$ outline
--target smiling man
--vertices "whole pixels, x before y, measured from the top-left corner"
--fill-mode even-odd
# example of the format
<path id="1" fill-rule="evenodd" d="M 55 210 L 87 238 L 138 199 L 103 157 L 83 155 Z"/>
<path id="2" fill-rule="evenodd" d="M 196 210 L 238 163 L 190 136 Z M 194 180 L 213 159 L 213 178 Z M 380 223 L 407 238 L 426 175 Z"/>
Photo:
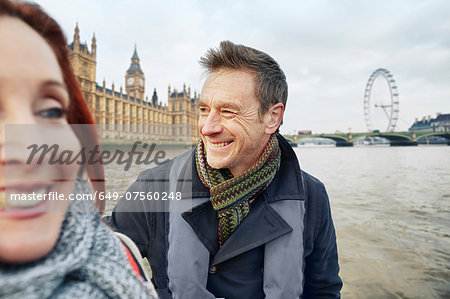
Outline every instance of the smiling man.
<path id="1" fill-rule="evenodd" d="M 153 281 L 161 298 L 303 298 L 340 297 L 341 281 L 339 271 L 335 233 L 327 194 L 322 183 L 300 169 L 295 153 L 283 137 L 278 134 L 287 100 L 287 82 L 284 74 L 275 60 L 261 51 L 224 40 L 218 49 L 210 49 L 200 61 L 207 75 L 200 97 L 200 112 L 198 127 L 201 137 L 196 147 L 164 165 L 143 172 L 127 192 L 137 192 L 146 194 L 178 191 L 183 194 L 181 202 L 188 198 L 192 201 L 192 209 L 184 212 L 169 212 L 169 206 L 178 203 L 121 200 L 109 220 L 113 228 L 130 236 L 137 244 L 142 254 L 149 259 L 153 273 Z"/>
<path id="2" fill-rule="evenodd" d="M 200 108 L 199 127 L 209 166 L 216 169 L 228 169 L 235 176 L 239 176 L 255 164 L 269 140 L 271 135 L 274 134 L 281 122 L 284 106 L 281 102 L 276 103 L 268 110 L 263 111 L 260 102 L 255 96 L 257 76 L 248 70 L 243 70 L 227 68 L 221 68 L 209 74 L 203 87 L 199 104 Z"/>

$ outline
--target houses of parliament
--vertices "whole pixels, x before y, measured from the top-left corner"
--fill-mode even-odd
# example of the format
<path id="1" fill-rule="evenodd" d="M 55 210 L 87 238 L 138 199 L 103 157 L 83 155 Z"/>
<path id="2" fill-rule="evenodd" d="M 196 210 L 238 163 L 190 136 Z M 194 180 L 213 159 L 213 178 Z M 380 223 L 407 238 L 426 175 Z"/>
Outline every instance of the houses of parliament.
<path id="1" fill-rule="evenodd" d="M 133 140 L 140 140 L 148 143 L 169 144 L 194 144 L 200 137 L 197 129 L 198 111 L 198 98 L 197 93 L 191 94 L 191 90 L 184 85 L 181 91 L 168 87 L 168 97 L 167 104 L 161 104 L 155 88 L 150 99 L 145 94 L 145 77 L 140 65 L 140 60 L 136 48 L 132 56 L 130 65 L 125 74 L 125 90 L 121 87 L 117 89 L 113 83 L 109 89 L 105 85 L 105 80 L 101 85 L 96 82 L 96 63 L 97 47 L 95 35 L 93 36 L 90 51 L 87 45 L 80 42 L 80 32 L 77 24 L 74 31 L 73 42 L 69 44 L 69 59 L 74 72 L 79 81 L 85 98 L 98 126 L 99 136 L 102 140 L 111 140 L 125 143 Z"/>

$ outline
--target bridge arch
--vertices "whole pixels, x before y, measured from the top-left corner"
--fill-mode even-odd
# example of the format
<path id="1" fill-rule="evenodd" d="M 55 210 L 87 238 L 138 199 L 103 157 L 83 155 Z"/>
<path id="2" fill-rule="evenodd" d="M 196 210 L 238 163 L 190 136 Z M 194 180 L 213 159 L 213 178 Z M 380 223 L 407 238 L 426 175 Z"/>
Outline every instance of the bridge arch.
<path id="1" fill-rule="evenodd" d="M 336 146 L 339 147 L 349 146 L 353 146 L 353 141 L 348 139 L 350 138 L 339 135 L 335 135 L 321 134 L 320 136 L 316 136 L 316 137 L 330 139 L 336 142 Z"/>
<path id="2" fill-rule="evenodd" d="M 390 141 L 390 145 L 393 146 L 400 146 L 417 145 L 417 141 L 415 139 L 414 141 L 412 137 L 402 134 L 391 133 L 387 134 L 368 134 L 368 136 L 371 136 L 384 138 Z"/>
<path id="3" fill-rule="evenodd" d="M 426 137 L 433 137 L 433 136 L 445 138 L 447 141 L 447 145 L 450 145 L 450 132 L 429 132 L 420 134 L 418 134 L 417 139 L 423 138 Z"/>
<path id="4" fill-rule="evenodd" d="M 422 134 L 421 133 L 420 138 L 425 137 L 429 137 L 434 136 L 446 138 L 448 140 L 450 140 L 450 132 L 427 132 L 429 133 Z"/>

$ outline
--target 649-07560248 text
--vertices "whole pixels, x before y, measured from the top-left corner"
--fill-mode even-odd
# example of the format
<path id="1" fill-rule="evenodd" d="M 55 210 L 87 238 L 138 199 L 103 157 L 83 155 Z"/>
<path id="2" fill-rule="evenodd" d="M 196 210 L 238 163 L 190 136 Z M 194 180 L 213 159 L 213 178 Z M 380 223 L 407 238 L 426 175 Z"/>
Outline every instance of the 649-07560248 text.
<path id="1" fill-rule="evenodd" d="M 99 200 L 118 200 L 122 199 L 138 201 L 151 200 L 160 201 L 170 201 L 181 200 L 181 192 L 127 192 L 122 195 L 118 192 L 101 192 L 78 194 L 70 194 L 67 196 L 62 193 L 52 191 L 47 193 L 39 193 L 35 192 L 29 193 L 10 193 L 8 197 L 12 201 L 40 201 L 44 200 L 55 201 L 63 201 L 65 200 L 72 201 L 76 200 L 81 201 L 92 201 L 96 198 Z"/>

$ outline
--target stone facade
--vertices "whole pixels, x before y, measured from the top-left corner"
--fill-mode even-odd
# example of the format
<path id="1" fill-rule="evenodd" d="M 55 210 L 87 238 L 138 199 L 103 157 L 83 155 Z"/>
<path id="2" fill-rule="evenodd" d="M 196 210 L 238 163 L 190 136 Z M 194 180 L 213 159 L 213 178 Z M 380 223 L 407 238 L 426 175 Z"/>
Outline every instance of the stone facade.
<path id="1" fill-rule="evenodd" d="M 409 129 L 410 132 L 450 132 L 450 114 L 445 114 L 437 113 L 436 119 L 431 117 L 432 116 L 425 117 L 421 120 L 416 119 L 413 125 Z"/>
<path id="2" fill-rule="evenodd" d="M 104 80 L 101 85 L 96 82 L 96 63 L 97 47 L 95 35 L 93 35 L 90 52 L 87 45 L 80 42 L 78 23 L 74 32 L 73 42 L 69 46 L 70 53 L 69 57 L 73 70 L 79 81 L 85 98 L 99 128 L 99 132 L 101 139 L 114 141 L 125 142 L 137 140 L 154 143 L 179 144 L 195 144 L 199 138 L 197 127 L 198 113 L 199 109 L 198 104 L 199 97 L 195 91 L 192 96 L 190 88 L 184 85 L 182 91 L 168 87 L 168 95 L 167 104 L 163 104 L 159 99 L 155 88 L 150 99 L 145 94 L 145 77 L 140 65 L 140 60 L 136 48 L 131 58 L 131 63 L 125 75 L 125 92 L 122 87 L 116 89 L 113 83 L 108 89 Z"/>

